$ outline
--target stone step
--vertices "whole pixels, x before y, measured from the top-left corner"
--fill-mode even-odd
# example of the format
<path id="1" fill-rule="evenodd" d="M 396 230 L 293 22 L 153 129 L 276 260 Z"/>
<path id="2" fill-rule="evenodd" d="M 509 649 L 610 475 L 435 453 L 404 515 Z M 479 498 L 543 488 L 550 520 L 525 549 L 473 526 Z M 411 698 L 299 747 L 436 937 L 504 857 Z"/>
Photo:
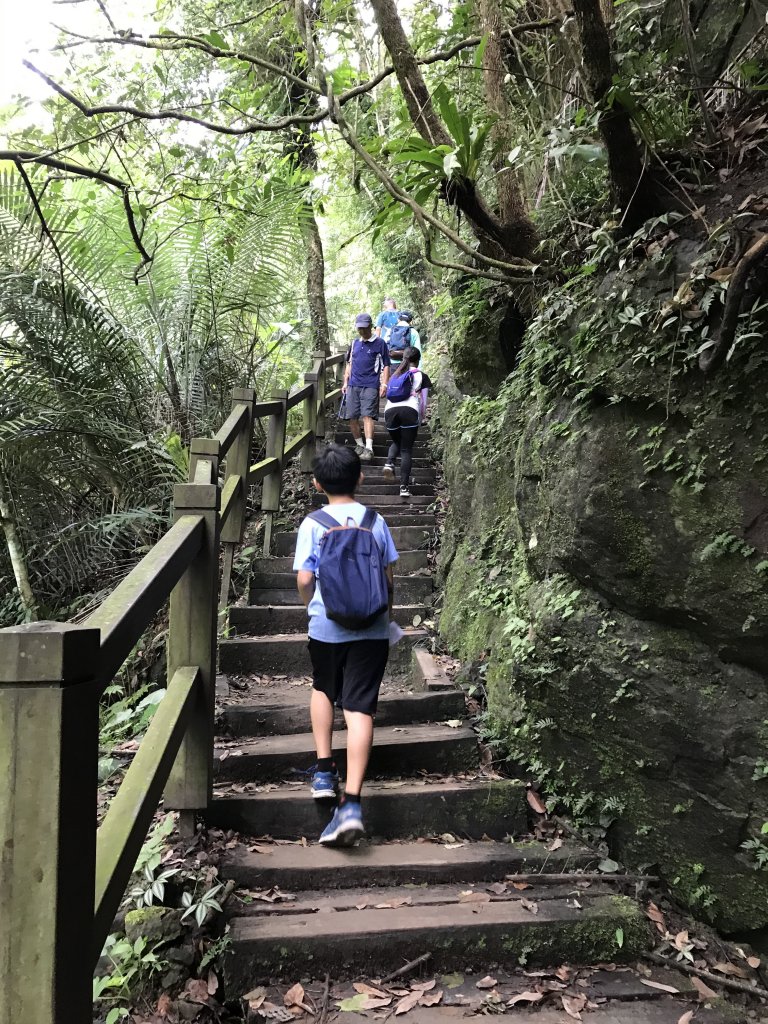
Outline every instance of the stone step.
<path id="1" fill-rule="evenodd" d="M 395 494 L 399 496 L 399 470 L 396 470 L 395 481 L 388 481 L 383 478 L 376 480 L 369 480 L 367 474 L 364 481 L 357 489 L 356 495 L 363 504 L 368 504 L 385 494 Z M 409 488 L 412 496 L 430 496 L 434 501 L 435 493 L 435 485 L 431 483 L 420 483 L 411 481 Z"/>
<path id="2" fill-rule="evenodd" d="M 389 492 L 378 492 L 374 494 L 363 494 L 359 496 L 362 504 L 367 507 L 374 508 L 386 517 L 387 513 L 386 506 L 402 506 L 411 508 L 426 507 L 433 504 L 435 499 L 434 493 L 422 494 L 412 494 L 409 498 L 401 497 L 399 493 L 399 487 L 393 487 Z M 327 504 L 327 498 L 323 495 L 315 493 L 312 499 L 312 508 L 318 508 Z"/>
<path id="3" fill-rule="evenodd" d="M 467 725 L 455 729 L 442 725 L 414 725 L 401 727 L 386 727 L 376 730 L 367 776 L 408 774 L 424 770 L 439 773 L 448 773 L 467 770 L 477 765 L 477 736 Z M 243 742 L 235 746 L 215 747 L 214 764 L 217 782 L 272 780 L 289 776 L 293 769 L 307 770 L 316 760 L 315 746 L 311 732 L 292 735 L 260 738 L 252 743 Z M 346 731 L 340 730 L 334 734 L 334 755 L 343 775 L 346 762 Z"/>
<path id="4" fill-rule="evenodd" d="M 267 674 L 292 675 L 310 675 L 312 670 L 309 656 L 307 638 L 305 634 L 288 633 L 255 637 L 235 637 L 219 642 L 219 667 L 221 672 L 228 675 Z M 390 648 L 389 667 L 398 671 L 409 671 L 411 664 L 411 649 L 414 644 L 427 639 L 429 634 L 423 629 L 411 627 L 405 630 L 405 635 L 397 645 Z M 258 594 L 274 595 L 285 594 L 287 605 L 288 591 L 252 591 L 251 600 Z M 271 599 L 264 603 L 273 604 L 280 603 Z M 296 601 L 295 591 L 291 600 Z"/>
<path id="5" fill-rule="evenodd" d="M 436 470 L 433 468 L 420 468 L 411 471 L 411 480 L 414 483 L 429 484 L 435 484 L 436 480 Z M 383 467 L 370 462 L 364 469 L 364 481 L 361 487 L 368 483 L 384 481 L 383 471 Z"/>
<path id="6" fill-rule="evenodd" d="M 311 731 L 309 711 L 309 694 L 299 689 L 281 693 L 275 686 L 263 687 L 253 686 L 248 692 L 249 703 L 234 704 L 224 709 L 221 716 L 221 723 L 226 732 L 233 737 L 284 735 Z M 375 726 L 398 726 L 419 723 L 439 722 L 463 718 L 465 711 L 464 695 L 458 690 L 447 690 L 417 693 L 393 688 L 389 693 L 385 682 L 380 695 Z M 337 712 L 337 724 L 343 728 L 343 714 Z"/>
<path id="7" fill-rule="evenodd" d="M 257 558 L 252 561 L 251 566 L 252 577 L 260 577 L 274 573 L 293 573 L 293 557 L 285 555 L 266 558 Z M 412 551 L 400 551 L 397 564 L 398 574 L 403 575 L 421 569 L 427 568 L 428 560 L 426 550 L 414 550 Z"/>
<path id="8" fill-rule="evenodd" d="M 294 606 L 255 606 L 231 607 L 229 613 L 229 624 L 232 636 L 245 635 L 258 636 L 293 633 L 307 634 L 307 613 L 303 605 Z M 403 627 L 412 627 L 414 618 L 427 619 L 431 610 L 424 604 L 415 603 L 394 606 L 395 621 Z"/>
<path id="9" fill-rule="evenodd" d="M 535 841 L 511 843 L 484 841 L 458 845 L 429 842 L 362 844 L 351 850 L 331 849 L 318 845 L 258 846 L 259 852 L 250 851 L 244 843 L 225 854 L 221 867 L 221 875 L 246 888 L 265 889 L 275 886 L 286 892 L 317 890 L 313 898 L 324 890 L 349 890 L 360 887 L 447 885 L 453 883 L 471 884 L 483 880 L 488 883 L 502 881 L 510 874 L 562 873 L 592 866 L 596 859 L 592 851 L 573 843 L 565 843 L 556 851 L 548 851 L 543 843 Z M 524 891 L 533 897 L 541 889 L 552 889 L 551 883 L 543 882 Z M 519 801 L 523 794 L 516 790 L 514 798 Z M 509 895 L 517 892 L 510 883 Z M 362 901 L 355 898 L 351 906 Z M 376 893 L 374 902 L 381 902 Z"/>
<path id="10" fill-rule="evenodd" d="M 261 591 L 267 590 L 292 591 L 293 597 L 290 603 L 295 604 L 299 600 L 296 588 L 296 572 L 274 572 L 267 574 L 252 577 L 250 592 L 250 599 L 252 604 L 256 605 L 265 603 L 259 596 Z M 400 566 L 396 565 L 399 574 L 394 576 L 395 598 L 403 603 L 422 600 L 431 596 L 433 589 L 433 577 L 425 573 L 418 575 L 403 575 L 399 573 Z"/>
<path id="11" fill-rule="evenodd" d="M 495 839 L 524 834 L 527 830 L 525 787 L 516 780 L 485 780 L 467 781 L 452 779 L 430 782 L 403 779 L 381 783 L 366 781 L 364 789 L 364 811 L 368 835 L 389 839 L 450 834 L 460 839 L 488 837 Z M 216 794 L 206 813 L 208 824 L 256 836 L 270 836 L 276 839 L 316 838 L 328 822 L 332 812 L 325 802 L 310 798 L 308 782 L 302 786 L 282 785 L 272 791 Z M 346 885 L 345 879 L 339 876 L 336 885 Z"/>
<path id="12" fill-rule="evenodd" d="M 225 990 L 242 992 L 279 972 L 283 977 L 320 976 L 328 970 L 335 977 L 356 971 L 379 977 L 424 951 L 431 951 L 430 969 L 436 971 L 480 967 L 488 963 L 521 961 L 526 967 L 562 963 L 589 963 L 633 959 L 650 946 L 650 925 L 640 909 L 629 897 L 614 895 L 586 899 L 579 892 L 579 907 L 566 900 L 540 901 L 535 915 L 519 901 L 478 903 L 340 911 L 334 913 L 280 914 L 270 917 L 236 917 L 229 922 L 233 954 L 226 959 Z M 394 899 L 410 895 L 407 889 L 389 890 Z M 624 937 L 621 947 L 616 942 L 616 932 L 620 929 Z"/>
<path id="13" fill-rule="evenodd" d="M 275 605 L 295 605 L 300 601 L 296 587 L 296 574 L 291 573 L 275 574 L 263 580 L 271 586 L 252 585 L 249 592 L 249 603 L 254 606 Z M 394 600 L 401 604 L 424 603 L 431 602 L 433 590 L 433 579 L 431 575 L 394 575 Z M 222 641 L 221 648 L 228 642 Z M 223 666 L 221 671 L 229 671 Z"/>
<path id="14" fill-rule="evenodd" d="M 426 548 L 431 538 L 435 522 L 433 515 L 418 516 L 414 515 L 411 521 L 390 528 L 393 540 L 398 550 L 413 550 Z M 275 539 L 275 555 L 290 555 L 295 552 L 296 532 L 279 533 Z"/>
<path id="15" fill-rule="evenodd" d="M 641 1002 L 636 1003 L 618 1000 L 601 1003 L 594 1024 L 678 1024 L 687 1009 L 696 1009 L 696 1001 L 682 1002 L 669 996 L 655 997 L 645 993 Z M 530 1012 L 523 1003 L 504 1010 L 505 1021 L 515 1024 L 569 1024 L 574 1018 L 561 1010 L 547 1009 Z M 453 1024 L 457 1018 L 457 1010 L 463 1016 L 470 1012 L 456 1004 L 443 1007 L 423 1007 L 410 1011 L 415 1024 Z M 710 1009 L 695 1018 L 710 1024 L 742 1024 L 749 1019 L 745 1016 L 733 1016 L 730 1007 L 725 1015 L 718 1010 Z M 370 1024 L 371 1014 L 344 1012 L 343 1017 L 344 1024 Z M 674 975 L 662 981 L 673 986 L 678 977 Z M 591 1015 L 582 1019 L 591 1020 Z M 600 998 L 600 991 L 594 994 Z"/>

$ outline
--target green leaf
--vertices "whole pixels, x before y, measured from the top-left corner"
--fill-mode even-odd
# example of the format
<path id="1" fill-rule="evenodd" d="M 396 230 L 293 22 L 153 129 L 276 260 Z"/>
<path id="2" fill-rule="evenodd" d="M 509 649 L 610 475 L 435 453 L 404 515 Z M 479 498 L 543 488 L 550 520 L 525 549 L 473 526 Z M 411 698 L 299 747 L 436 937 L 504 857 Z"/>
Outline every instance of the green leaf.
<path id="1" fill-rule="evenodd" d="M 457 972 L 451 974 L 443 975 L 440 980 L 441 985 L 445 988 L 450 989 L 454 989 L 459 987 L 464 984 L 465 978 L 463 974 Z"/>
<path id="2" fill-rule="evenodd" d="M 617 873 L 620 869 L 620 864 L 611 858 L 605 858 L 599 862 L 598 867 L 599 870 L 604 873 Z"/>
<path id="3" fill-rule="evenodd" d="M 477 47 L 474 59 L 473 64 L 476 69 L 480 69 L 482 66 L 483 58 L 489 39 L 489 35 L 485 34 Z"/>
<path id="4" fill-rule="evenodd" d="M 229 49 L 228 44 L 218 31 L 214 30 L 203 37 L 209 44 L 215 47 L 223 49 Z"/>
<path id="5" fill-rule="evenodd" d="M 343 1011 L 358 1012 L 366 1008 L 368 997 L 366 994 L 359 994 L 355 996 L 347 998 L 337 1003 L 337 1007 Z"/>
<path id="6" fill-rule="evenodd" d="M 622 948 L 624 943 L 624 934 L 623 929 L 617 928 L 615 932 L 616 943 L 619 948 Z"/>

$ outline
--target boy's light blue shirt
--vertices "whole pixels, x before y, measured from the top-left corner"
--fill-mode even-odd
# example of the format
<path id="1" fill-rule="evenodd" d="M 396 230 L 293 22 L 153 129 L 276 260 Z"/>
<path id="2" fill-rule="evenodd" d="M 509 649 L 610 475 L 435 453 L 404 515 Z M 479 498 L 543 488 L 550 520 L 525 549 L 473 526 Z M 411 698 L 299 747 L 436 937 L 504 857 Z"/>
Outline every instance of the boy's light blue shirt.
<path id="1" fill-rule="evenodd" d="M 387 610 L 367 629 L 357 631 L 346 629 L 326 616 L 319 583 L 316 577 L 314 593 L 308 607 L 310 638 L 329 643 L 338 643 L 367 639 L 387 639 L 389 635 L 389 616 Z M 325 532 L 325 527 L 306 517 L 299 527 L 293 568 L 296 572 L 304 570 L 316 573 L 320 541 Z M 382 516 L 378 515 L 371 531 L 383 554 L 385 566 L 394 563 L 399 557 L 387 525 Z M 323 509 L 341 524 L 352 518 L 359 526 L 367 510 L 360 502 L 355 502 L 323 505 Z"/>

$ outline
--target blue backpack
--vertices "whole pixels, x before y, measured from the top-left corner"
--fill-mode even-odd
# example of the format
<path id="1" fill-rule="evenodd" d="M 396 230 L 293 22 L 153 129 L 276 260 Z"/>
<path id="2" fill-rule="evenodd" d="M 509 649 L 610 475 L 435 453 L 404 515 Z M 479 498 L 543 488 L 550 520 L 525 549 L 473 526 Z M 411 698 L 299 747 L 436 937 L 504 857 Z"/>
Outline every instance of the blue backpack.
<path id="1" fill-rule="evenodd" d="M 322 509 L 309 514 L 309 518 L 328 529 L 321 539 L 316 575 L 321 591 L 327 617 L 347 629 L 356 630 L 367 629 L 388 607 L 389 599 L 386 572 L 382 553 L 372 531 L 378 513 L 368 508 L 360 524 L 343 525 Z"/>
<path id="2" fill-rule="evenodd" d="M 392 376 L 389 381 L 387 387 L 387 398 L 394 403 L 405 401 L 411 397 L 413 382 L 413 370 L 410 369 L 403 373 Z"/>
<path id="3" fill-rule="evenodd" d="M 398 352 L 402 353 L 409 345 L 411 328 L 409 324 L 396 324 L 391 330 L 388 340 L 389 353 Z"/>

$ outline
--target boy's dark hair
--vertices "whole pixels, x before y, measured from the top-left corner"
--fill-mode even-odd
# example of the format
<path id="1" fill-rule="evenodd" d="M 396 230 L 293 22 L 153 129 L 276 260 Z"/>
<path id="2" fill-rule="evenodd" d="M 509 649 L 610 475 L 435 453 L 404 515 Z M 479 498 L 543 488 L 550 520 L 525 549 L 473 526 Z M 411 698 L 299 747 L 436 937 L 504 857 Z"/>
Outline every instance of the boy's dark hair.
<path id="1" fill-rule="evenodd" d="M 337 444 L 328 444 L 313 461 L 312 470 L 315 478 L 325 492 L 330 495 L 353 495 L 358 484 L 361 473 L 361 462 L 359 456 L 351 447 Z"/>
<path id="2" fill-rule="evenodd" d="M 407 347 L 403 352 L 402 359 L 399 365 L 393 374 L 393 378 L 407 372 L 409 368 L 418 367 L 420 363 L 421 355 L 420 351 L 414 347 Z"/>

